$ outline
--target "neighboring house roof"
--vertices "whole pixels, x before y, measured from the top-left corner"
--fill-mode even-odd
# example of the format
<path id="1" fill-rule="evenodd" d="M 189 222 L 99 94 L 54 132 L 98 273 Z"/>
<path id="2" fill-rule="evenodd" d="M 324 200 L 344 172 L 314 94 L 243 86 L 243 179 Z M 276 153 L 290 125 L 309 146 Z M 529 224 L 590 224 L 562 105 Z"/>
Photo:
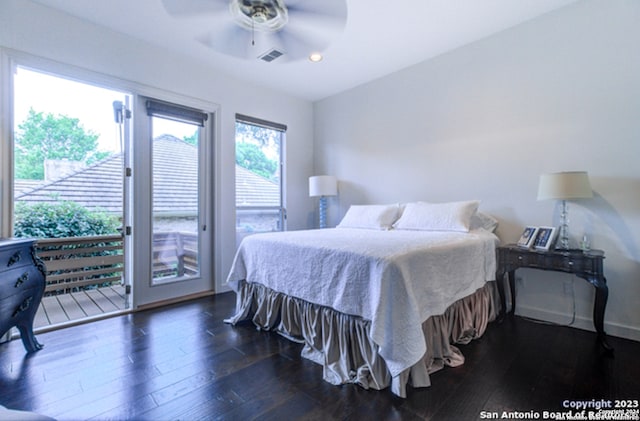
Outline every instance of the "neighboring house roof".
<path id="1" fill-rule="evenodd" d="M 163 135 L 154 139 L 153 150 L 153 167 L 154 187 L 153 192 L 154 214 L 163 214 L 169 216 L 181 216 L 196 215 L 198 207 L 197 197 L 198 179 L 198 152 L 196 147 L 170 135 Z"/>
<path id="2" fill-rule="evenodd" d="M 93 165 L 64 177 L 47 182 L 31 190 L 16 191 L 15 200 L 21 202 L 37 203 L 44 202 L 54 203 L 60 201 L 71 201 L 76 202 L 87 208 L 95 210 L 99 209 L 112 213 L 120 213 L 122 208 L 122 154 L 115 154 Z"/>
<path id="3" fill-rule="evenodd" d="M 46 182 L 42 180 L 34 180 L 14 179 L 14 197 L 17 197 L 23 193 L 41 186 Z"/>
<path id="4" fill-rule="evenodd" d="M 28 183 L 15 181 L 15 200 L 30 203 L 43 202 L 74 201 L 89 209 L 105 211 L 118 214 L 122 212 L 122 156 L 119 152 L 91 166 L 86 167 L 67 176 L 30 188 Z M 168 216 L 187 216 L 196 214 L 197 165 L 193 165 L 198 159 L 197 148 L 171 135 L 161 135 L 154 140 L 154 212 Z M 279 206 L 279 189 L 278 185 L 243 168 L 236 166 L 237 206 Z"/>
<path id="5" fill-rule="evenodd" d="M 279 185 L 254 173 L 247 169 L 236 165 L 236 207 L 249 206 L 280 206 L 280 190 Z"/>

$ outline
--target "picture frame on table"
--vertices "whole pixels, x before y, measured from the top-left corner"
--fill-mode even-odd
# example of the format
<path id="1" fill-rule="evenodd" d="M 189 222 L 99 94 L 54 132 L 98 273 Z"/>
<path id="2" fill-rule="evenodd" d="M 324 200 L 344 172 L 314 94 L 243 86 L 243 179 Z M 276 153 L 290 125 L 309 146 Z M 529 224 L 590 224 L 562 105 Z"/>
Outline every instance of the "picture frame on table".
<path id="1" fill-rule="evenodd" d="M 557 227 L 538 227 L 538 231 L 535 239 L 533 245 L 534 249 L 548 251 L 553 248 L 557 235 Z"/>
<path id="2" fill-rule="evenodd" d="M 517 243 L 518 246 L 525 248 L 531 248 L 537 236 L 538 231 L 538 227 L 532 226 L 526 226 L 520 238 Z"/>

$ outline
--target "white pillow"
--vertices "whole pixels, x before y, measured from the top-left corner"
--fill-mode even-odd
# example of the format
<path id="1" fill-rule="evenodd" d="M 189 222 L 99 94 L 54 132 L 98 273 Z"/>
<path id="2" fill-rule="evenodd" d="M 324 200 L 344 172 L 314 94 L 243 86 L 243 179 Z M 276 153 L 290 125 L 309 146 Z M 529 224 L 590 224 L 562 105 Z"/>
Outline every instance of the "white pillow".
<path id="1" fill-rule="evenodd" d="M 391 205 L 351 205 L 347 212 L 337 227 L 342 228 L 363 228 L 383 230 L 391 229 L 394 223 L 398 219 L 399 211 L 399 204 L 393 204 Z"/>
<path id="2" fill-rule="evenodd" d="M 477 211 L 473 218 L 472 216 L 470 230 L 482 228 L 490 232 L 494 232 L 498 225 L 498 220 L 493 217 L 492 216 L 479 211 Z"/>
<path id="3" fill-rule="evenodd" d="M 459 202 L 435 203 L 416 202 L 407 204 L 400 218 L 394 225 L 394 228 L 401 230 L 449 231 L 455 231 L 468 232 L 471 225 L 471 219 L 476 213 L 479 205 L 479 201 L 463 201 Z"/>

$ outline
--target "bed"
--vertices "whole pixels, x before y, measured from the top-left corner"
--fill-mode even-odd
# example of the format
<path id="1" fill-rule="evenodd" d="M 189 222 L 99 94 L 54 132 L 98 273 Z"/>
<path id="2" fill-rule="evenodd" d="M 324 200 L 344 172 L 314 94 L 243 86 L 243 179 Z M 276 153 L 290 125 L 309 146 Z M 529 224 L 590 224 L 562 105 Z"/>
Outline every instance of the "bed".
<path id="1" fill-rule="evenodd" d="M 290 339 L 303 343 L 302 356 L 323 366 L 323 379 L 333 384 L 355 383 L 365 388 L 382 389 L 388 387 L 398 396 L 406 397 L 407 386 L 426 387 L 431 385 L 429 375 L 445 366 L 455 366 L 464 363 L 464 357 L 454 343 L 466 343 L 483 335 L 488 322 L 497 316 L 499 308 L 495 279 L 496 267 L 495 250 L 498 240 L 493 231 L 497 221 L 477 211 L 478 201 L 437 204 L 418 202 L 402 205 L 352 206 L 337 228 L 257 234 L 244 238 L 237 252 L 227 282 L 237 294 L 236 313 L 225 322 L 235 324 L 249 319 L 260 329 L 276 331 Z"/>

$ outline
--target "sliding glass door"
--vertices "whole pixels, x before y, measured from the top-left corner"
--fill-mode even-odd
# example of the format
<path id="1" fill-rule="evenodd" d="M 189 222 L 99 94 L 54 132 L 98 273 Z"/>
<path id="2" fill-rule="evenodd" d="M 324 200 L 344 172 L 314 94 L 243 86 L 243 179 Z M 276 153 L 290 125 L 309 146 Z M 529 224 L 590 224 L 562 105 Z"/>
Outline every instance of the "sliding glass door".
<path id="1" fill-rule="evenodd" d="M 15 65 L 13 73 L 13 140 L 10 154 L 13 158 L 11 164 L 12 196 L 5 195 L 3 199 L 12 203 L 12 224 L 9 235 L 36 239 L 36 253 L 46 266 L 46 284 L 44 297 L 36 316 L 35 329 L 42 328 L 129 309 L 130 291 L 125 261 L 128 250 L 123 236 L 125 219 L 123 202 L 127 197 L 123 168 L 126 161 L 125 146 L 129 138 L 128 121 L 114 121 L 113 103 L 123 104 L 129 101 L 130 94 L 27 67 Z M 3 155 L 4 165 L 8 164 Z"/>
<path id="2" fill-rule="evenodd" d="M 80 309 L 76 304 L 86 296 L 88 304 L 100 304 L 100 314 L 148 305 L 213 291 L 212 261 L 213 189 L 212 174 L 215 104 L 97 75 L 85 70 L 22 56 L 16 59 L 0 53 L 0 85 L 8 87 L 5 101 L 0 102 L 0 196 L 1 236 L 37 237 L 40 257 L 47 262 L 47 297 L 56 295 L 61 311 L 54 314 L 98 315 L 97 311 Z"/>

